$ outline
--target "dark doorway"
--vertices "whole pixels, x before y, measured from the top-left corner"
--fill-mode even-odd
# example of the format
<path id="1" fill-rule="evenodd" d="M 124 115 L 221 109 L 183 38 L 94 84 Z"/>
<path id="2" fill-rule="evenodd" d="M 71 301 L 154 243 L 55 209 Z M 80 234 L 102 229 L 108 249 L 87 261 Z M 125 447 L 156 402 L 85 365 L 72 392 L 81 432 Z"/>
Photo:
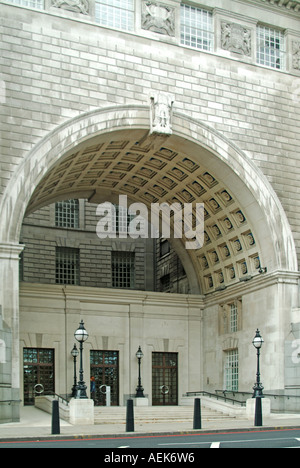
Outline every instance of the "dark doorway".
<path id="1" fill-rule="evenodd" d="M 23 364 L 24 386 L 24 405 L 34 405 L 34 397 L 40 394 L 46 395 L 55 393 L 55 374 L 54 363 L 55 356 L 54 349 L 24 348 L 23 353 Z"/>
<path id="2" fill-rule="evenodd" d="M 168 353 L 154 352 L 152 355 L 152 402 L 153 406 L 157 406 L 178 405 L 178 353 Z"/>
<path id="3" fill-rule="evenodd" d="M 90 356 L 90 376 L 95 378 L 95 406 L 106 406 L 106 399 L 105 388 L 100 388 L 102 385 L 111 387 L 111 406 L 119 406 L 119 351 L 110 351 L 92 350 Z"/>

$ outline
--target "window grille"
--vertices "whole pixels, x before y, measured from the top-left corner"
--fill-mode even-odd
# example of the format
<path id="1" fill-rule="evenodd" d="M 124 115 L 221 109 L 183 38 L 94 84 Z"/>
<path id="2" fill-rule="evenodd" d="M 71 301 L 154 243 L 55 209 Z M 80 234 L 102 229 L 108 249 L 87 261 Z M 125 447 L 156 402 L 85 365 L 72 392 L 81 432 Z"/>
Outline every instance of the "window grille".
<path id="1" fill-rule="evenodd" d="M 212 12 L 207 10 L 197 8 L 183 4 L 181 7 L 181 44 L 203 50 L 208 51 L 213 51 L 213 19 Z"/>
<path id="2" fill-rule="evenodd" d="M 96 0 L 95 9 L 95 21 L 103 26 L 130 31 L 134 29 L 134 0 Z"/>
<path id="3" fill-rule="evenodd" d="M 44 9 L 44 0 L 9 0 L 11 3 L 22 6 L 31 8 L 42 9 L 40 10 Z"/>
<path id="4" fill-rule="evenodd" d="M 79 200 L 69 200 L 67 201 L 63 201 L 56 203 L 55 208 L 55 224 L 57 227 L 68 228 L 79 228 Z"/>
<path id="5" fill-rule="evenodd" d="M 230 331 L 233 332 L 237 332 L 238 330 L 238 308 L 237 303 L 232 303 L 230 306 Z"/>
<path id="6" fill-rule="evenodd" d="M 114 288 L 129 289 L 133 289 L 135 284 L 135 254 L 131 252 L 112 252 L 112 285 Z"/>
<path id="7" fill-rule="evenodd" d="M 226 390 L 231 391 L 236 391 L 237 393 L 239 386 L 239 360 L 238 349 L 233 349 L 235 350 L 231 350 L 226 353 L 225 372 L 225 384 Z"/>
<path id="8" fill-rule="evenodd" d="M 257 26 L 257 63 L 269 67 L 277 69 L 285 69 L 285 40 L 283 32 L 278 30 L 267 27 L 261 26 Z"/>
<path id="9" fill-rule="evenodd" d="M 79 260 L 80 256 L 79 249 L 68 248 L 60 247 L 56 247 L 56 284 L 75 285 L 79 285 L 80 272 L 79 265 L 80 267 Z"/>

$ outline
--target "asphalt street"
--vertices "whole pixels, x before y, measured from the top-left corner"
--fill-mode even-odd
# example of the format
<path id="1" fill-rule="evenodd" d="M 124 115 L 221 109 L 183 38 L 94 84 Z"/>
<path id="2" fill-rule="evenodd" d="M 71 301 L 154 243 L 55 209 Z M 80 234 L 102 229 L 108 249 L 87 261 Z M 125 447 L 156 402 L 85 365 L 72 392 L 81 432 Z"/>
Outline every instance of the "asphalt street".
<path id="1" fill-rule="evenodd" d="M 300 430 L 290 429 L 278 430 L 234 432 L 212 433 L 207 434 L 203 433 L 186 435 L 129 436 L 118 438 L 84 438 L 52 440 L 27 440 L 7 442 L 0 442 L 0 448 L 94 448 L 103 449 L 103 461 L 107 463 L 125 463 L 132 466 L 139 465 L 139 463 L 155 463 L 159 462 L 170 463 L 183 463 L 196 461 L 198 449 L 205 448 L 212 448 L 216 449 L 225 448 L 300 448 Z M 157 454 L 163 459 L 156 459 Z"/>

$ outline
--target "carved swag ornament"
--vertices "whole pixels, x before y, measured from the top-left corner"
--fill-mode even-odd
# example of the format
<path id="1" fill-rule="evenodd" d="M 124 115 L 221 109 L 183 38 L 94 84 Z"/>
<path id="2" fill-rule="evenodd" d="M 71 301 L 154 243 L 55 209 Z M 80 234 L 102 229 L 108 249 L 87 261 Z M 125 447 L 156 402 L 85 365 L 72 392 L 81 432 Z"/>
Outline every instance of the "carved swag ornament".
<path id="1" fill-rule="evenodd" d="M 142 3 L 142 29 L 147 30 L 161 34 L 172 36 L 175 36 L 175 12 L 174 8 L 159 3 L 155 3 L 150 1 L 147 1 Z"/>
<path id="2" fill-rule="evenodd" d="M 87 15 L 89 14 L 89 5 L 88 0 L 52 0 L 52 6 L 54 7 L 63 9 Z"/>

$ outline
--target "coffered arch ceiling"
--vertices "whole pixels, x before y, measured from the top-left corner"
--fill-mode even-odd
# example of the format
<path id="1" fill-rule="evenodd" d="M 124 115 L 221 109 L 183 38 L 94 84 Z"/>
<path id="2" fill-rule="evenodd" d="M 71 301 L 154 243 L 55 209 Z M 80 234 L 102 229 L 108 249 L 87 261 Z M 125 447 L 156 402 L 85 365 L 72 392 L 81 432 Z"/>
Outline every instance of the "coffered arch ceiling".
<path id="1" fill-rule="evenodd" d="M 127 195 L 129 200 L 142 202 L 149 207 L 153 203 L 205 203 L 205 235 L 204 244 L 201 249 L 184 252 L 184 243 L 178 251 L 187 270 L 187 254 L 199 283 L 201 292 L 206 294 L 259 274 L 260 267 L 265 267 L 264 255 L 260 244 L 259 227 L 261 213 L 257 212 L 257 226 L 250 221 L 244 202 L 248 195 L 247 190 L 241 183 L 243 194 L 241 203 L 237 195 L 241 189 L 236 183 L 231 171 L 219 162 L 218 172 L 213 168 L 218 163 L 207 149 L 191 144 L 179 137 L 174 136 L 151 135 L 145 130 L 129 130 L 110 133 L 89 139 L 75 147 L 61 158 L 41 181 L 34 192 L 27 209 L 27 214 L 54 201 L 72 198 L 85 198 L 94 203 L 101 203 L 105 201 L 115 201 L 118 194 Z M 193 274 L 190 269 L 190 279 Z"/>

